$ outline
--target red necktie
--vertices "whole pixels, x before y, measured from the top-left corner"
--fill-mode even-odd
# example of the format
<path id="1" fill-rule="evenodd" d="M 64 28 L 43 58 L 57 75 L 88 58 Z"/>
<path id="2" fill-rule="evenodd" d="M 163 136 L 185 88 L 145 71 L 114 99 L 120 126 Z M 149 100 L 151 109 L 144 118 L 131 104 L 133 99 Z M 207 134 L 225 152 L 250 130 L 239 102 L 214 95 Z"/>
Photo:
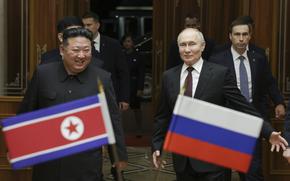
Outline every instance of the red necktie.
<path id="1" fill-rule="evenodd" d="M 187 69 L 188 73 L 185 81 L 185 90 L 184 95 L 187 96 L 192 97 L 192 71 L 195 69 L 192 67 L 188 67 Z"/>

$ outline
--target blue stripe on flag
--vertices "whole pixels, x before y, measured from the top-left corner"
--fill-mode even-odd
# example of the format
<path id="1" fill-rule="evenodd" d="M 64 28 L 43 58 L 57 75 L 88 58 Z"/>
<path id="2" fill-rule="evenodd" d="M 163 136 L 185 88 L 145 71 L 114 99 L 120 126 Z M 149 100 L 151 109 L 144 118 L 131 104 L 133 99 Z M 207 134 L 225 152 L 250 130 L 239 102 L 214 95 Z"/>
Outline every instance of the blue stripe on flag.
<path id="1" fill-rule="evenodd" d="M 23 122 L 28 121 L 39 118 L 56 114 L 75 109 L 93 104 L 99 103 L 99 97 L 97 96 L 92 96 L 78 100 L 72 101 L 71 102 L 58 105 L 42 109 L 32 112 L 22 114 L 15 117 L 8 118 L 3 120 L 2 122 L 2 126 L 4 127 L 9 126 Z"/>
<path id="2" fill-rule="evenodd" d="M 193 120 L 184 117 L 179 115 L 173 115 L 171 123 L 169 130 L 176 133 L 189 137 L 203 141 L 207 142 L 234 150 L 248 154 L 252 154 L 252 151 L 256 143 L 256 138 L 229 130 L 220 127 L 214 126 Z"/>
<path id="3" fill-rule="evenodd" d="M 108 138 L 106 137 L 104 138 L 103 138 L 86 143 L 79 145 L 67 148 L 62 150 L 56 151 L 49 153 L 44 154 L 34 157 L 19 161 L 13 163 L 12 166 L 13 169 L 18 169 L 29 166 L 45 162 L 49 160 L 50 161 L 54 159 L 62 158 L 62 157 L 78 153 L 85 151 L 87 151 L 90 149 L 95 149 L 103 145 L 108 144 Z"/>

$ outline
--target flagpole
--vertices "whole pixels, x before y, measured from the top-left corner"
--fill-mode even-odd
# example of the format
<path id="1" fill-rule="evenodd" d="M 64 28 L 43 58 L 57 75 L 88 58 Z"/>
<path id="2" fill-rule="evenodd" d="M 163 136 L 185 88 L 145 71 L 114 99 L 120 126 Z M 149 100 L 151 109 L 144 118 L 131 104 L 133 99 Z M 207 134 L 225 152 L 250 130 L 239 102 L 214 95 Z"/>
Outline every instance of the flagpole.
<path id="1" fill-rule="evenodd" d="M 109 144 L 108 149 L 112 148 L 111 149 L 111 151 L 113 158 L 113 160 L 116 162 L 112 165 L 116 168 L 117 177 L 119 181 L 123 181 L 123 178 L 121 173 L 121 169 L 117 166 L 114 164 L 120 161 L 119 160 L 117 152 L 117 147 L 115 141 L 115 139 L 112 140 L 109 140 Z M 98 86 L 99 94 L 105 95 L 104 94 L 104 92 L 103 85 L 100 79 L 98 79 Z M 110 142 L 114 142 L 115 143 L 110 143 Z"/>
<path id="2" fill-rule="evenodd" d="M 116 144 L 112 144 L 111 146 L 113 158 L 114 158 L 116 164 L 119 160 L 118 157 Z M 118 166 L 114 165 L 116 169 L 118 180 L 119 181 L 123 181 L 123 179 L 121 171 L 122 171 Z"/>

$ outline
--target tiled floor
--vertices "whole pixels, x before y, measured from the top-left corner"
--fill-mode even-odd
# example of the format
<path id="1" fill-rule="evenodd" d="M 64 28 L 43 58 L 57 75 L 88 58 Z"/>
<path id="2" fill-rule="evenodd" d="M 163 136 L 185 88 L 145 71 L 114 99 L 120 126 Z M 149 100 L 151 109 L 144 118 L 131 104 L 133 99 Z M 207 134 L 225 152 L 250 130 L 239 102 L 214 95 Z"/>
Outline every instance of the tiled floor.
<path id="1" fill-rule="evenodd" d="M 124 172 L 125 180 L 128 181 L 174 181 L 175 179 L 175 175 L 173 171 L 171 157 L 170 159 L 170 154 L 165 154 L 164 158 L 167 162 L 164 169 L 162 169 L 158 171 L 154 169 L 153 169 L 151 161 L 151 151 L 149 147 L 128 147 L 128 166 L 126 170 Z M 106 181 L 110 181 L 113 180 L 111 175 L 110 172 L 110 160 L 109 160 L 107 155 L 105 153 L 104 166 L 104 177 Z M 232 181 L 239 181 L 238 176 L 236 172 L 234 172 L 232 176 Z"/>
<path id="2" fill-rule="evenodd" d="M 125 169 L 124 174 L 126 181 L 155 181 L 153 180 L 171 181 L 175 180 L 175 175 L 172 167 L 171 160 L 168 153 L 164 158 L 168 161 L 164 169 L 162 169 L 159 171 L 153 169 L 150 156 L 151 152 L 149 147 L 128 147 L 128 166 L 126 170 Z M 105 156 L 104 163 L 105 164 L 104 169 L 104 174 L 105 180 L 109 180 L 107 181 L 113 180 L 112 177 L 110 173 L 110 161 L 107 156 Z"/>

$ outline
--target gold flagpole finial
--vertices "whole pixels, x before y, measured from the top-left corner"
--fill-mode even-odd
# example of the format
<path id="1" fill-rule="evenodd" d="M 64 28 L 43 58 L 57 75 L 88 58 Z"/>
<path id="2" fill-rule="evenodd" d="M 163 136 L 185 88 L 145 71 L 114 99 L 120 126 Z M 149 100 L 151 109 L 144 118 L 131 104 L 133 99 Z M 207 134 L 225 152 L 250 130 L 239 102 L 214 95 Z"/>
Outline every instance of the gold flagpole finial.
<path id="1" fill-rule="evenodd" d="M 188 83 L 185 82 L 180 90 L 180 94 L 179 92 L 180 95 L 184 95 L 185 91 L 186 91 L 186 87 L 187 85 L 186 84 Z"/>
<path id="2" fill-rule="evenodd" d="M 98 89 L 99 93 L 103 93 L 104 91 L 102 82 L 98 77 L 97 81 L 98 85 Z"/>

